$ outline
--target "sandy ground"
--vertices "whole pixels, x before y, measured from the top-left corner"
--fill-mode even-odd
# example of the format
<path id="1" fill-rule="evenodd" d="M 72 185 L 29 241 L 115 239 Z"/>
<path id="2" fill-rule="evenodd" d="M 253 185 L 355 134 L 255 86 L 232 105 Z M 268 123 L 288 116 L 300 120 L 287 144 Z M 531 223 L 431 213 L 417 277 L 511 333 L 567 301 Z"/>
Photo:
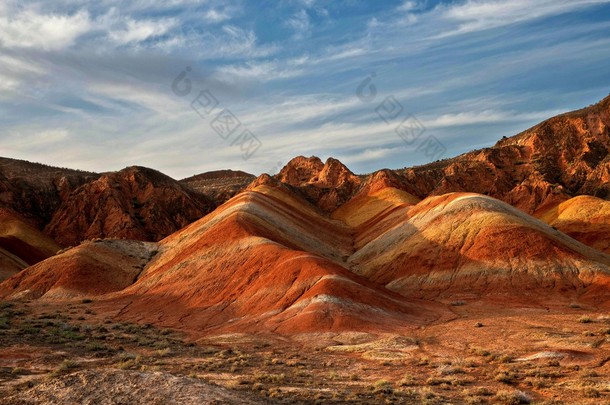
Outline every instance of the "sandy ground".
<path id="1" fill-rule="evenodd" d="M 167 405 L 172 404 L 197 405 L 204 404 L 259 404 L 264 402 L 249 399 L 244 395 L 191 378 L 173 376 L 167 373 L 157 372 L 144 372 L 110 369 L 98 370 L 94 369 L 74 373 L 42 383 L 22 394 L 10 397 L 3 401 L 6 405 L 13 404 L 35 404 L 40 403 L 58 405 L 69 404 L 98 405 L 133 404 Z"/>
<path id="2" fill-rule="evenodd" d="M 507 310 L 474 304 L 456 302 L 452 309 L 456 315 L 455 320 L 405 329 L 401 334 L 380 334 L 353 332 L 304 334 L 289 336 L 257 334 L 228 334 L 213 336 L 155 328 L 150 325 L 117 323 L 96 311 L 95 301 L 45 305 L 33 301 L 2 304 L 0 339 L 0 395 L 12 404 L 95 404 L 215 403 L 342 403 L 400 403 L 511 404 L 516 403 L 597 404 L 610 402 L 610 314 L 575 304 L 539 309 L 524 308 Z"/>

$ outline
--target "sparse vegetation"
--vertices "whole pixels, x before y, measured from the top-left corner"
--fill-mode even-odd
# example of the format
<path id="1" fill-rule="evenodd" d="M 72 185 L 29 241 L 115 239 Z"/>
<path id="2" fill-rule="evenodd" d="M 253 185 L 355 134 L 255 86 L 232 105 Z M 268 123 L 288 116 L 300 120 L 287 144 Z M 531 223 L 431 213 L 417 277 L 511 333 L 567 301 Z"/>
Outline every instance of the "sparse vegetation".
<path id="1" fill-rule="evenodd" d="M 499 382 L 506 384 L 511 384 L 515 382 L 518 376 L 514 373 L 509 371 L 501 371 L 495 375 L 494 379 Z"/>
<path id="2" fill-rule="evenodd" d="M 96 324 L 90 318 L 78 319 L 87 307 L 79 306 L 79 311 L 69 314 L 50 310 L 16 317 L 19 308 L 5 307 L 8 329 L 3 330 L 10 336 L 61 349 L 64 354 L 56 357 L 46 375 L 55 378 L 102 364 L 113 369 L 143 372 L 162 371 L 204 380 L 275 401 L 286 401 L 289 397 L 300 403 L 330 402 L 363 404 L 384 402 L 393 403 L 419 403 L 516 404 L 531 403 L 531 396 L 516 388 L 547 392 L 561 392 L 560 384 L 571 381 L 581 381 L 572 391 L 581 398 L 603 401 L 607 394 L 599 383 L 599 374 L 595 370 L 572 365 L 563 366 L 557 358 L 542 358 L 529 363 L 514 359 L 518 356 L 488 340 L 488 347 L 469 346 L 470 357 L 439 356 L 435 349 L 436 339 L 426 335 L 397 340 L 401 345 L 377 347 L 378 343 L 366 345 L 366 353 L 401 353 L 392 351 L 408 348 L 411 359 L 391 362 L 383 356 L 372 356 L 366 364 L 356 360 L 366 354 L 360 350 L 348 350 L 334 353 L 326 350 L 306 351 L 283 348 L 268 342 L 255 342 L 246 350 L 238 346 L 208 343 L 190 344 L 180 341 L 173 330 L 156 328 L 149 324 L 121 323 L 105 318 Z M 591 338 L 580 332 L 564 329 L 553 332 L 561 339 L 580 339 L 590 345 Z M 5 378 L 14 379 L 34 375 L 20 364 L 6 371 Z M 607 327 L 595 331 L 596 340 L 605 339 Z M 544 334 L 546 340 L 555 335 Z"/>
<path id="3" fill-rule="evenodd" d="M 494 400 L 499 404 L 506 405 L 510 405 L 529 404 L 533 401 L 530 396 L 524 392 L 519 390 L 512 391 L 500 391 L 495 395 Z"/>
<path id="4" fill-rule="evenodd" d="M 586 324 L 594 322 L 593 321 L 593 319 L 589 316 L 581 316 L 578 320 L 578 322 Z"/>
<path id="5" fill-rule="evenodd" d="M 392 383 L 386 380 L 379 380 L 374 383 L 372 388 L 374 393 L 392 394 L 394 391 L 392 384 Z"/>

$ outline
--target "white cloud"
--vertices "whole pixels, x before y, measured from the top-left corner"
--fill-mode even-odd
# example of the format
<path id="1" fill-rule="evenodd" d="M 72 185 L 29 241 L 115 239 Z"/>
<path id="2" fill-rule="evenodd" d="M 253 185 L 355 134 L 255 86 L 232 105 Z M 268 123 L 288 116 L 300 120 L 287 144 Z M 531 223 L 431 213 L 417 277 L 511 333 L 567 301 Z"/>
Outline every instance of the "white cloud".
<path id="1" fill-rule="evenodd" d="M 608 0 L 516 0 L 509 1 L 501 0 L 468 0 L 461 3 L 454 3 L 450 5 L 439 5 L 432 13 L 440 13 L 441 18 L 458 24 L 458 28 L 440 35 L 444 36 L 461 33 L 472 32 L 508 25 L 565 13 L 597 4 L 607 3 Z"/>
<path id="2" fill-rule="evenodd" d="M 220 68 L 217 74 L 220 80 L 227 82 L 233 82 L 236 80 L 255 80 L 261 82 L 266 82 L 281 79 L 293 78 L 304 74 L 303 66 L 309 61 L 307 57 L 298 58 L 289 60 L 255 61 L 248 61 L 242 64 L 236 65 L 228 65 Z"/>
<path id="3" fill-rule="evenodd" d="M 59 142 L 66 141 L 70 136 L 67 130 L 62 128 L 39 130 L 35 132 L 20 130 L 15 130 L 9 131 L 8 137 L 0 138 L 0 146 L 3 151 L 18 151 L 24 149 L 39 151 L 44 150 L 48 145 L 55 144 Z"/>
<path id="4" fill-rule="evenodd" d="M 275 100 L 262 105 L 258 105 L 255 111 L 250 111 L 243 115 L 243 121 L 254 127 L 262 129 L 266 131 L 271 128 L 280 129 L 299 126 L 310 120 L 327 118 L 331 116 L 337 116 L 342 113 L 348 112 L 355 108 L 362 107 L 362 103 L 355 97 L 348 97 L 342 98 L 336 97 L 326 94 L 311 94 L 289 97 L 281 97 L 281 101 Z"/>
<path id="5" fill-rule="evenodd" d="M 512 111 L 484 110 L 482 111 L 470 111 L 457 113 L 445 114 L 432 118 L 422 118 L 423 125 L 428 128 L 439 128 L 459 126 L 484 124 L 504 122 L 520 122 L 534 120 L 543 120 L 562 112 L 558 110 L 533 112 L 527 113 L 519 113 Z"/>
<path id="6" fill-rule="evenodd" d="M 82 11 L 71 15 L 65 14 L 40 14 L 32 10 L 27 9 L 11 17 L 7 16 L 6 9 L 0 17 L 0 47 L 11 48 L 36 48 L 46 50 L 59 50 L 71 46 L 78 37 L 90 30 L 92 24 L 88 12 Z"/>
<path id="7" fill-rule="evenodd" d="M 21 83 L 30 78 L 38 76 L 45 72 L 38 66 L 25 60 L 6 54 L 0 54 L 0 89 L 5 90 L 12 90 L 17 88 Z M 0 98 L 9 97 L 9 94 L 0 94 Z"/>
<path id="8" fill-rule="evenodd" d="M 215 9 L 211 9 L 206 12 L 203 17 L 205 21 L 213 23 L 217 23 L 225 21 L 230 19 L 234 16 L 226 9 L 222 10 Z"/>
<path id="9" fill-rule="evenodd" d="M 289 19 L 287 20 L 286 24 L 289 28 L 293 29 L 294 33 L 293 38 L 296 39 L 302 39 L 311 36 L 311 25 L 309 16 L 304 8 L 295 14 Z"/>
<path id="10" fill-rule="evenodd" d="M 398 11 L 413 11 L 418 9 L 419 7 L 418 3 L 415 1 L 403 1 L 405 2 L 398 7 Z"/>
<path id="11" fill-rule="evenodd" d="M 125 23 L 125 28 L 118 30 L 109 32 L 110 39 L 115 42 L 122 45 L 133 43 L 138 43 L 147 40 L 147 39 L 161 36 L 167 33 L 169 29 L 176 25 L 176 21 L 172 19 L 164 19 L 156 21 L 148 20 L 138 20 L 128 19 Z"/>
<path id="12" fill-rule="evenodd" d="M 276 52 L 277 48 L 273 45 L 259 46 L 256 34 L 250 30 L 247 31 L 234 26 L 223 26 L 223 32 L 228 35 L 224 37 L 214 37 L 217 46 L 212 45 L 215 54 L 220 55 L 251 57 L 261 57 L 268 56 Z"/>
<path id="13" fill-rule="evenodd" d="M 385 158 L 400 151 L 395 148 L 368 148 L 360 152 L 347 155 L 345 157 L 337 156 L 338 159 L 350 165 L 352 164 L 370 162 L 381 162 Z"/>
<path id="14" fill-rule="evenodd" d="M 224 25 L 219 33 L 214 33 L 206 31 L 201 32 L 194 30 L 188 30 L 184 37 L 184 43 L 186 48 L 193 49 L 196 54 L 192 55 L 203 59 L 226 58 L 230 57 L 249 58 L 267 57 L 278 51 L 277 45 L 269 44 L 262 45 L 258 43 L 258 39 L 253 30 L 247 30 L 231 25 Z"/>
<path id="15" fill-rule="evenodd" d="M 120 102 L 147 109 L 162 117 L 182 112 L 188 110 L 188 104 L 185 105 L 181 100 L 177 100 L 170 92 L 153 88 L 144 83 L 136 82 L 130 83 L 123 82 L 119 83 L 92 83 L 88 86 L 88 90 L 94 95 L 87 100 L 100 105 L 105 105 L 110 108 L 107 100 L 111 100 L 115 102 Z"/>

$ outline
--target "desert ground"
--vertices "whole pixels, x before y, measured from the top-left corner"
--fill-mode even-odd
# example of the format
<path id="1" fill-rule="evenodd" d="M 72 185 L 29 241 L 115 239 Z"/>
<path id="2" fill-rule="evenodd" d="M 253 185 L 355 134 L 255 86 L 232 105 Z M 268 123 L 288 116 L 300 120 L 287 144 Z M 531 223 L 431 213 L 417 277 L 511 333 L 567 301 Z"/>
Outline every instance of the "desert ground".
<path id="1" fill-rule="evenodd" d="M 61 304 L 41 304 L 35 301 L 3 302 L 0 320 L 0 391 L 5 404 L 50 403 L 116 404 L 146 401 L 151 404 L 190 403 L 344 403 L 507 404 L 531 403 L 546 404 L 599 404 L 609 402 L 610 313 L 575 303 L 563 303 L 547 308 L 519 308 L 485 307 L 476 303 L 452 302 L 453 319 L 405 329 L 401 334 L 345 333 L 305 333 L 288 337 L 266 334 L 228 334 L 205 336 L 185 330 L 164 329 L 145 324 L 115 322 L 111 313 L 104 313 L 104 304 L 85 299 Z"/>

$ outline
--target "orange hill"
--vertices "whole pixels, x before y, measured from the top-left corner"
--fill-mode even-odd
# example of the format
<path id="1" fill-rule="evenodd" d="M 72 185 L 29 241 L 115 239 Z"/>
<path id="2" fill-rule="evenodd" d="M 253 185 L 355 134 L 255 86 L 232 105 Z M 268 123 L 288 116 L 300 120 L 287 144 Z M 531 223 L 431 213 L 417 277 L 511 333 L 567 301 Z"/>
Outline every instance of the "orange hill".
<path id="1" fill-rule="evenodd" d="M 28 223 L 17 214 L 5 209 L 0 209 L 0 280 L 3 280 L 25 268 L 49 257 L 55 254 L 60 248 L 58 244 L 50 238 Z"/>
<path id="2" fill-rule="evenodd" d="M 130 303 L 122 311 L 123 316 L 141 320 L 142 313 L 150 313 L 150 321 L 162 319 L 163 325 L 201 330 L 246 331 L 273 331 L 284 333 L 325 330 L 365 329 L 386 330 L 433 320 L 443 313 L 437 305 L 406 299 L 355 275 L 341 265 L 343 259 L 351 253 L 351 240 L 348 227 L 340 222 L 326 219 L 313 207 L 281 188 L 261 184 L 237 196 L 208 216 L 162 241 L 160 253 L 147 267 L 137 282 L 118 295 Z"/>
<path id="3" fill-rule="evenodd" d="M 610 270 L 610 257 L 583 244 L 497 199 L 469 193 L 453 193 L 417 201 L 413 196 L 388 185 L 388 178 L 381 173 L 375 182 L 366 184 L 355 198 L 334 212 L 331 219 L 272 177 L 262 176 L 248 188 L 207 216 L 155 244 L 125 241 L 88 242 L 34 266 L 0 284 L 0 297 L 60 299 L 98 295 L 98 310 L 116 314 L 119 318 L 204 333 L 247 332 L 273 332 L 291 334 L 304 332 L 354 330 L 399 332 L 405 328 L 452 317 L 445 304 L 455 299 L 480 300 L 501 305 L 541 306 L 582 300 L 601 303 L 607 301 Z"/>
<path id="4" fill-rule="evenodd" d="M 413 207 L 403 207 L 398 213 L 398 218 L 386 218 L 385 232 L 374 239 L 366 240 L 350 258 L 348 262 L 353 271 L 406 296 L 443 298 L 458 295 L 475 298 L 510 294 L 532 303 L 545 298 L 540 291 L 561 293 L 566 298 L 582 294 L 589 285 L 606 283 L 610 273 L 610 257 L 578 242 L 507 204 L 487 196 L 465 193 L 452 193 L 428 198 Z"/>
<path id="5" fill-rule="evenodd" d="M 605 200 L 589 196 L 578 196 L 556 205 L 549 208 L 536 214 L 538 218 L 564 233 L 581 242 L 606 253 L 610 253 L 610 202 Z"/>
<path id="6" fill-rule="evenodd" d="M 95 296 L 121 290 L 134 282 L 146 264 L 157 251 L 156 244 L 136 241 L 116 240 L 98 240 L 86 242 L 28 268 L 15 275 L 0 285 L 0 297 L 11 299 L 50 299 L 57 300 Z"/>

